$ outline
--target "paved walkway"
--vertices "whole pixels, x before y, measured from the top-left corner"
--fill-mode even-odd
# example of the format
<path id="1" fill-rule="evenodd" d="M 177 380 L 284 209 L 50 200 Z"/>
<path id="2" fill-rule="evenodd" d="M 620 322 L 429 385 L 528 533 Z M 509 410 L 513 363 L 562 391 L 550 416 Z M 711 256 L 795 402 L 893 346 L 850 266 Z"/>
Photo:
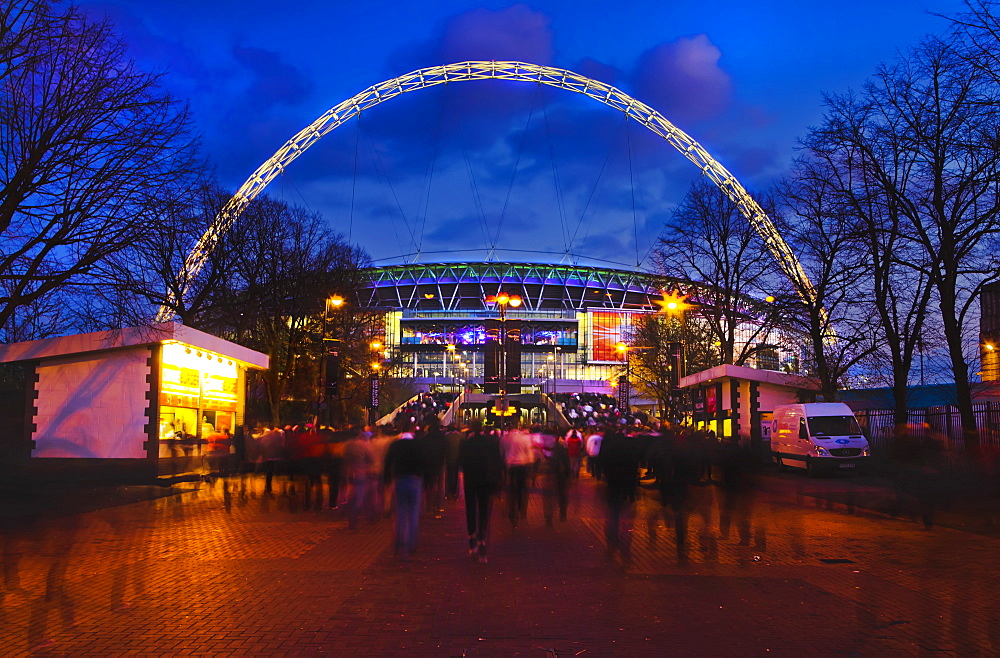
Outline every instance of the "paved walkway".
<path id="1" fill-rule="evenodd" d="M 686 564 L 679 564 L 673 532 L 650 491 L 643 491 L 637 505 L 631 565 L 606 560 L 600 485 L 585 477 L 573 489 L 568 521 L 545 528 L 539 497 L 532 495 L 527 521 L 511 530 L 500 505 L 495 510 L 490 564 L 476 564 L 467 558 L 462 501 L 447 501 L 442 514 L 422 517 L 418 553 L 404 564 L 392 556 L 389 518 L 351 530 L 341 512 L 305 510 L 296 496 L 263 497 L 261 479 L 248 477 L 246 496 L 205 485 L 175 485 L 165 497 L 61 516 L 45 516 L 6 531 L 3 537 L 4 596 L 0 605 L 0 655 L 187 655 L 192 654 L 436 656 L 689 656 L 1000 655 L 999 539 L 944 527 L 927 530 L 916 523 L 838 502 L 852 482 L 810 481 L 792 474 L 771 479 L 756 495 L 748 544 L 733 530 L 727 539 L 719 535 L 720 489 L 710 486 L 698 490 L 710 514 L 691 517 L 691 549 Z"/>

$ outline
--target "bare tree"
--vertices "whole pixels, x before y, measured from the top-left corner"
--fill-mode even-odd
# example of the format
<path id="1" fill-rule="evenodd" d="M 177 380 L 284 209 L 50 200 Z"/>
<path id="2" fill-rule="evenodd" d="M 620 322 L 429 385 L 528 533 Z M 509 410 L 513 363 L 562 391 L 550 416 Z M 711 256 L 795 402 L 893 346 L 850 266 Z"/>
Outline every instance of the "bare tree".
<path id="1" fill-rule="evenodd" d="M 0 289 L 0 335 L 5 333 L 20 311 L 28 309 L 68 286 L 99 285 L 93 274 L 109 257 L 128 251 L 146 235 L 169 230 L 157 209 L 161 198 L 180 198 L 199 170 L 195 142 L 189 137 L 187 112 L 157 86 L 157 77 L 141 71 L 124 56 L 124 47 L 107 23 L 92 23 L 71 8 L 60 14 L 50 9 L 48 3 L 25 0 L 5 4 L 0 11 L 0 153 L 0 267 L 5 284 Z"/>
<path id="2" fill-rule="evenodd" d="M 876 292 L 884 333 L 898 351 L 898 381 L 903 382 L 903 370 L 912 366 L 913 352 L 923 333 L 919 310 L 912 311 L 907 296 L 934 300 L 955 383 L 957 404 L 969 447 L 976 447 L 976 425 L 972 407 L 968 351 L 976 336 L 968 329 L 981 288 L 1000 277 L 1000 98 L 998 85 L 978 66 L 972 66 L 962 50 L 940 39 L 929 38 L 894 62 L 880 68 L 857 98 L 832 98 L 826 122 L 808 141 L 837 173 L 835 193 L 850 202 L 850 211 L 868 223 L 868 252 L 884 268 L 875 281 L 885 289 Z M 886 311 L 903 312 L 902 317 L 886 317 Z M 872 223 L 880 224 L 880 231 L 872 233 Z"/>
<path id="3" fill-rule="evenodd" d="M 1000 84 L 1000 18 L 1000 4 L 995 0 L 965 0 L 966 11 L 950 16 L 941 16 L 951 22 L 951 30 L 952 44 L 967 63 L 992 80 L 994 84 Z"/>
<path id="4" fill-rule="evenodd" d="M 219 277 L 211 294 L 204 292 L 203 281 L 198 284 L 202 308 L 189 320 L 198 326 L 270 355 L 271 365 L 265 376 L 273 423 L 279 421 L 283 402 L 295 398 L 301 405 L 318 401 L 319 368 L 325 352 L 323 334 L 335 331 L 342 347 L 338 358 L 344 372 L 358 371 L 361 358 L 367 366 L 369 344 L 363 338 L 363 322 L 355 306 L 347 303 L 325 322 L 326 300 L 335 294 L 351 300 L 362 283 L 360 268 L 369 262 L 365 253 L 347 244 L 342 235 L 332 232 L 319 215 L 266 198 L 258 198 L 215 250 L 227 255 L 215 255 L 216 262 L 206 274 Z"/>
<path id="5" fill-rule="evenodd" d="M 765 249 L 759 237 L 733 202 L 716 186 L 706 182 L 696 182 L 691 188 L 678 208 L 668 221 L 656 254 L 657 264 L 664 274 L 690 283 L 684 291 L 700 304 L 697 314 L 710 333 L 708 345 L 716 344 L 720 363 L 743 365 L 761 348 L 761 344 L 775 327 L 776 318 L 761 300 L 777 287 L 773 257 Z"/>
<path id="6" fill-rule="evenodd" d="M 631 372 L 631 382 L 643 395 L 656 400 L 659 408 L 666 417 L 675 418 L 679 416 L 676 404 L 679 394 L 677 390 L 681 366 L 680 349 L 682 337 L 678 327 L 665 316 L 657 314 L 642 317 L 634 327 L 634 332 L 630 336 L 629 368 Z"/>
<path id="7" fill-rule="evenodd" d="M 881 109 L 874 99 L 848 95 L 827 97 L 828 112 L 823 123 L 811 131 L 804 143 L 806 151 L 797 164 L 795 172 L 798 189 L 821 190 L 827 205 L 837 208 L 835 213 L 853 218 L 855 237 L 865 265 L 859 272 L 866 274 L 864 288 L 871 292 L 871 300 L 859 299 L 857 303 L 872 308 L 878 321 L 879 337 L 873 357 L 874 364 L 887 363 L 894 398 L 896 424 L 907 422 L 908 395 L 915 355 L 925 347 L 925 331 L 933 289 L 927 253 L 906 236 L 907 220 L 894 196 L 886 193 L 886 180 L 897 186 L 906 186 L 902 180 L 912 168 L 912 155 L 898 149 L 893 139 L 859 142 L 853 138 L 879 123 Z M 897 124 L 881 126 L 884 136 L 905 133 L 905 127 Z"/>
<path id="8" fill-rule="evenodd" d="M 844 212 L 835 190 L 821 173 L 802 161 L 790 180 L 780 187 L 788 213 L 776 217 L 780 229 L 795 250 L 814 288 L 813 295 L 803 295 L 798 292 L 779 295 L 776 303 L 787 311 L 782 315 L 810 339 L 809 356 L 804 373 L 817 378 L 822 396 L 831 401 L 853 367 L 865 360 L 877 347 L 877 336 L 872 332 L 874 310 L 870 303 L 870 265 L 863 250 L 857 247 L 858 227 L 854 218 Z"/>

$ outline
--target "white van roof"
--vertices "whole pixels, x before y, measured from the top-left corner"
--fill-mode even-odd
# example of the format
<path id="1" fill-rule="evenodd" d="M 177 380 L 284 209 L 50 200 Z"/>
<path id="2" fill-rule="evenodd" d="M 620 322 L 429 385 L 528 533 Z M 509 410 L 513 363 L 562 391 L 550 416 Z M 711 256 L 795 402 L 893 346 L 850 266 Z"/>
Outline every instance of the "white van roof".
<path id="1" fill-rule="evenodd" d="M 775 408 L 775 413 L 782 409 L 791 410 L 794 412 L 799 413 L 808 417 L 827 416 L 843 416 L 854 415 L 852 410 L 847 404 L 840 402 L 835 403 L 813 403 L 781 405 Z"/>

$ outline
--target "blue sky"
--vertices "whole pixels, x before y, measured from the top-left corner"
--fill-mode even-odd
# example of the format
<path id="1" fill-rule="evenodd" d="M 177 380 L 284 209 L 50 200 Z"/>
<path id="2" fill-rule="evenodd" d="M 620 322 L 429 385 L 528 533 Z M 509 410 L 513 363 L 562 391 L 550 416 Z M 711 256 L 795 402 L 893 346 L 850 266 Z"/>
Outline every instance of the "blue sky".
<path id="1" fill-rule="evenodd" d="M 960 0 L 844 0 L 832 3 L 775 0 L 759 2 L 534 2 L 530 4 L 447 2 L 201 0 L 106 0 L 81 4 L 89 13 L 114 20 L 138 62 L 164 73 L 164 86 L 190 104 L 195 125 L 222 184 L 233 189 L 296 132 L 332 106 L 374 84 L 425 66 L 475 59 L 515 59 L 570 69 L 614 85 L 652 106 L 701 143 L 751 190 L 763 190 L 786 171 L 799 138 L 822 118 L 822 96 L 860 86 L 879 64 L 929 33 L 942 33 L 946 22 L 932 14 L 958 12 Z M 699 173 L 666 144 L 608 107 L 569 92 L 513 83 L 471 82 L 424 90 L 383 103 L 322 139 L 267 189 L 271 195 L 319 212 L 380 262 L 400 262 L 419 250 L 422 262 L 484 258 L 498 227 L 500 258 L 548 261 L 567 251 L 586 261 L 648 265 L 646 256 L 665 219 Z"/>

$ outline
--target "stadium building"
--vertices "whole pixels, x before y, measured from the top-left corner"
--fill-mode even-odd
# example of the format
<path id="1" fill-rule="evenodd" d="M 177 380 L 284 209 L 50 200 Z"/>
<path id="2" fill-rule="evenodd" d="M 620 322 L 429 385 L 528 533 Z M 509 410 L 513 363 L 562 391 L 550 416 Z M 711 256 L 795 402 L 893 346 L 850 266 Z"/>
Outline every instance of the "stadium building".
<path id="1" fill-rule="evenodd" d="M 674 280 L 650 273 L 576 265 L 481 262 L 395 265 L 368 269 L 368 286 L 361 292 L 361 305 L 379 313 L 383 318 L 386 353 L 395 363 L 397 376 L 411 378 L 420 389 L 488 391 L 490 326 L 498 317 L 498 309 L 485 299 L 501 291 L 522 297 L 523 305 L 506 310 L 506 319 L 519 321 L 519 339 L 508 340 L 507 355 L 508 371 L 516 371 L 519 362 L 519 381 L 511 381 L 507 392 L 540 393 L 588 392 L 614 394 L 618 375 L 623 371 L 622 355 L 615 346 L 628 341 L 639 316 L 661 311 L 657 302 L 676 288 Z M 751 365 L 775 370 L 791 356 L 774 350 Z"/>

